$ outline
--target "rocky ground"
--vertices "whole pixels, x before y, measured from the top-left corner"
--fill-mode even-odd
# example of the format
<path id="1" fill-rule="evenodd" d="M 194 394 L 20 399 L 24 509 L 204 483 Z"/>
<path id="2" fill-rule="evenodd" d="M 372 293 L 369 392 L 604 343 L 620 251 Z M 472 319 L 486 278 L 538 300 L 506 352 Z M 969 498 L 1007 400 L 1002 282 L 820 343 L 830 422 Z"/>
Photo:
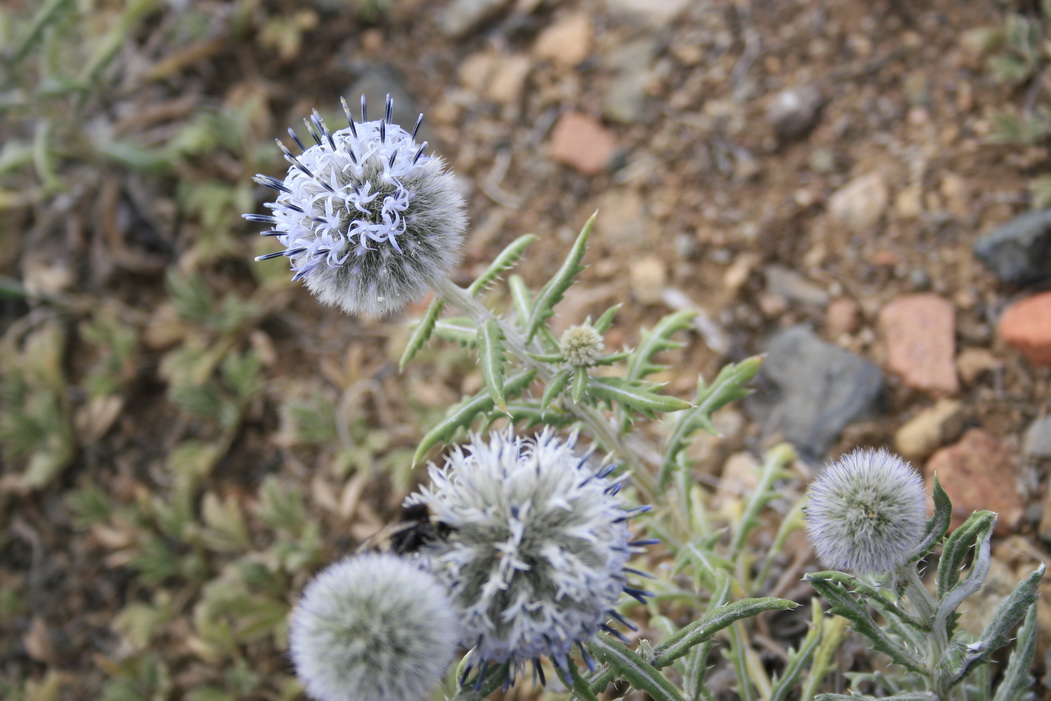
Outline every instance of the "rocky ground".
<path id="1" fill-rule="evenodd" d="M 396 0 L 389 11 L 368 23 L 333 0 L 291 8 L 246 2 L 205 14 L 199 53 L 181 52 L 174 68 L 100 113 L 127 133 L 152 136 L 201 108 L 253 111 L 247 135 L 262 145 L 317 107 L 334 112 L 340 95 L 394 96 L 396 121 L 427 113 L 423 136 L 459 175 L 468 194 L 472 228 L 459 278 L 468 282 L 506 243 L 529 231 L 540 236 L 520 271 L 529 282 L 543 282 L 591 212 L 600 212 L 582 281 L 559 307 L 559 324 L 570 325 L 619 301 L 626 303 L 606 343 L 632 345 L 640 329 L 677 308 L 698 311 L 695 327 L 664 378 L 680 397 L 727 362 L 767 353 L 755 395 L 716 416 L 722 439 L 697 442 L 698 476 L 719 481 L 724 465 L 747 463 L 780 439 L 792 441 L 808 469 L 856 445 L 891 446 L 945 485 L 961 516 L 983 507 L 1000 512 L 991 597 L 1048 558 L 1051 524 L 1046 474 L 1051 457 L 1051 215 L 1033 210 L 1028 184 L 1049 165 L 1046 147 L 995 143 L 995 115 L 1009 106 L 1031 110 L 1045 98 L 1042 73 L 1021 88 L 1003 85 L 989 69 L 989 35 L 1002 27 L 1005 9 L 994 2 L 710 2 L 627 0 Z M 318 307 L 298 286 L 276 289 L 233 336 L 211 334 L 260 353 L 265 391 L 244 404 L 236 430 L 226 434 L 188 415 L 168 393 L 170 349 L 206 334 L 176 319 L 162 271 L 200 272 L 216 294 L 263 295 L 250 256 L 271 251 L 244 222 L 229 224 L 237 244 L 201 262 L 205 215 L 188 219 L 154 178 L 139 184 L 109 168 L 103 181 L 76 191 L 73 224 L 56 225 L 47 202 L 8 212 L 0 271 L 54 297 L 80 300 L 75 319 L 111 302 L 138 336 L 116 403 L 77 411 L 80 439 L 60 481 L 34 491 L 17 482 L 26 460 L 5 458 L 0 584 L 34 588 L 14 616 L 0 619 L 6 670 L 16 679 L 39 679 L 57 669 L 68 698 L 100 690 L 109 676 L 125 674 L 134 632 L 109 626 L 114 611 L 133 600 L 154 602 L 159 590 L 121 568 L 141 555 L 143 545 L 117 522 L 87 526 L 70 512 L 68 493 L 95 484 L 122 505 L 144 504 L 173 481 L 165 476 L 171 451 L 189 437 L 223 445 L 204 483 L 217 502 L 268 503 L 255 493 L 273 475 L 303 488 L 311 513 L 320 515 L 322 560 L 329 560 L 388 518 L 411 476 L 380 480 L 361 468 L 402 461 L 426 423 L 481 380 L 465 355 L 434 354 L 408 379 L 395 375 L 406 318 L 364 323 Z M 186 614 L 167 623 L 169 691 L 211 680 L 198 619 Z M 287 405 L 318 394 L 349 419 L 336 449 L 304 437 Z M 166 14 L 156 33 L 145 27 L 121 56 L 131 77 L 160 69 L 164 42 L 182 49 Z M 214 161 L 181 166 L 182 182 L 198 173 L 245 184 L 255 169 L 281 167 L 267 155 L 251 166 L 240 164 L 220 147 Z M 94 349 L 74 333 L 64 354 L 68 382 L 79 387 Z M 5 302 L 0 325 L 11 336 L 43 302 Z M 256 674 L 280 673 L 282 662 L 263 662 L 270 647 L 246 650 Z M 1043 607 L 1041 660 L 1051 646 L 1051 608 Z M 226 209 L 258 211 L 246 188 Z M 195 588 L 179 584 L 165 601 L 193 601 Z M 258 508 L 248 527 L 270 521 Z"/>

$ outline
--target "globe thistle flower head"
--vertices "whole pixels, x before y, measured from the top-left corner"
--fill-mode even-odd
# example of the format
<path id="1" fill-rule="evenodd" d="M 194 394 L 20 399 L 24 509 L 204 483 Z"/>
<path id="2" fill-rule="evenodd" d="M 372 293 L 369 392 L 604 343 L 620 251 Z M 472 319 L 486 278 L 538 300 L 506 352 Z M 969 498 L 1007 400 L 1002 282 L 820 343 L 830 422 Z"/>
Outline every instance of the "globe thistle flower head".
<path id="1" fill-rule="evenodd" d="M 415 701 L 426 696 L 440 681 L 451 662 L 459 638 L 458 619 L 444 588 L 435 577 L 396 555 L 372 553 L 349 558 L 327 568 L 309 583 L 291 619 L 290 650 L 297 674 L 304 683 L 309 696 L 320 701 Z"/>
<path id="2" fill-rule="evenodd" d="M 509 663 L 507 685 L 530 659 L 543 684 L 538 658 L 546 656 L 565 669 L 572 646 L 586 641 L 601 629 L 620 635 L 605 623 L 610 616 L 631 627 L 613 608 L 623 591 L 643 602 L 648 593 L 628 586 L 626 562 L 649 541 L 632 541 L 626 520 L 649 508 L 626 509 L 618 497 L 622 480 L 611 476 L 614 466 L 591 467 L 589 453 L 575 454 L 576 435 L 563 442 L 548 430 L 533 438 L 517 437 L 509 431 L 473 437 L 467 445 L 455 448 L 441 468 L 430 465 L 430 484 L 408 498 L 410 502 L 426 504 L 434 519 L 450 526 L 449 537 L 423 551 L 428 568 L 444 581 L 461 616 L 462 645 L 474 648 L 472 665 L 480 668 L 479 684 L 489 664 Z"/>
<path id="3" fill-rule="evenodd" d="M 604 349 L 604 341 L 601 335 L 595 328 L 588 324 L 570 326 L 562 335 L 559 341 L 559 350 L 565 362 L 574 367 L 586 367 L 594 364 Z"/>
<path id="4" fill-rule="evenodd" d="M 890 572 L 904 564 L 923 538 L 926 521 L 927 501 L 922 478 L 908 463 L 886 450 L 857 449 L 827 466 L 812 483 L 808 491 L 805 513 L 807 532 L 820 561 L 828 569 L 849 570 L 862 574 L 878 574 Z"/>
<path id="5" fill-rule="evenodd" d="M 285 249 L 256 259 L 287 258 L 294 273 L 322 303 L 338 306 L 348 313 L 382 317 L 419 298 L 434 281 L 448 274 L 458 260 L 466 222 L 464 200 L 440 158 L 426 154 L 427 143 L 418 146 L 415 139 L 423 117 L 422 113 L 410 133 L 392 122 L 393 102 L 388 94 L 383 119 L 369 121 L 363 96 L 361 122 L 355 122 L 345 101 L 348 128 L 331 131 L 316 111 L 304 123 L 313 143 L 308 148 L 291 128 L 289 134 L 301 153 L 297 155 L 277 141 L 290 165 L 284 180 L 258 174 L 254 181 L 276 191 L 276 201 L 264 204 L 270 214 L 244 214 L 246 220 L 271 225 L 262 235 L 274 237 Z"/>

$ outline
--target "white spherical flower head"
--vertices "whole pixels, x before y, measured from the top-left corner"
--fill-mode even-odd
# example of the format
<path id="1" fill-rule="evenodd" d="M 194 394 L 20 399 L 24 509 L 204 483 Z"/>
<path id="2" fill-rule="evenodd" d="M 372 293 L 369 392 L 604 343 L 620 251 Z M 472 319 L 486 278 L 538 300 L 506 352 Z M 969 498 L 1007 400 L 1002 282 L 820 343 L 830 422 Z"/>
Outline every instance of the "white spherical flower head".
<path id="1" fill-rule="evenodd" d="M 604 341 L 600 333 L 593 327 L 587 324 L 572 326 L 565 330 L 559 341 L 559 350 L 565 362 L 574 367 L 586 367 L 594 364 L 604 349 Z"/>
<path id="2" fill-rule="evenodd" d="M 298 675 L 304 683 L 309 696 L 320 701 L 418 701 L 438 684 L 452 660 L 459 638 L 458 617 L 441 583 L 408 561 L 392 554 L 369 554 L 348 558 L 323 570 L 308 586 L 291 619 L 290 651 Z"/>
<path id="3" fill-rule="evenodd" d="M 455 606 L 461 611 L 462 645 L 475 648 L 472 663 L 481 669 L 479 683 L 489 665 L 509 662 L 508 684 L 530 659 L 543 684 L 538 658 L 546 655 L 565 670 L 572 645 L 586 641 L 600 629 L 620 635 L 606 624 L 610 616 L 627 625 L 627 621 L 612 609 L 623 591 L 641 600 L 649 593 L 627 586 L 627 559 L 650 541 L 632 541 L 626 520 L 649 508 L 626 509 L 618 497 L 622 479 L 610 477 L 614 466 L 592 467 L 589 454 L 575 455 L 575 435 L 565 442 L 547 431 L 531 439 L 516 437 L 510 431 L 490 434 L 488 440 L 474 435 L 468 445 L 455 448 L 441 468 L 430 465 L 430 483 L 407 501 L 426 504 L 434 519 L 450 527 L 449 538 L 422 551 L 425 562 L 445 583 Z"/>
<path id="4" fill-rule="evenodd" d="M 805 513 L 808 535 L 820 561 L 829 569 L 848 570 L 863 574 L 887 573 L 904 564 L 923 538 L 926 523 L 927 501 L 922 478 L 908 463 L 886 450 L 857 449 L 825 467 L 808 489 Z"/>
<path id="5" fill-rule="evenodd" d="M 257 260 L 286 256 L 294 273 L 321 302 L 338 306 L 348 313 L 382 317 L 421 297 L 429 285 L 448 274 L 458 260 L 466 222 L 464 200 L 440 157 L 424 155 L 427 145 L 414 142 L 423 115 L 410 133 L 392 122 L 393 102 L 388 94 L 384 118 L 367 122 L 365 101 L 362 97 L 362 122 L 355 123 L 344 100 L 348 128 L 331 132 L 316 111 L 305 124 L 314 144 L 307 148 L 292 129 L 289 134 L 302 153 L 295 155 L 278 140 L 290 167 L 283 180 L 257 174 L 255 181 L 278 192 L 274 202 L 265 204 L 271 214 L 245 214 L 245 219 L 271 225 L 262 235 L 275 237 L 285 250 L 261 256 Z"/>

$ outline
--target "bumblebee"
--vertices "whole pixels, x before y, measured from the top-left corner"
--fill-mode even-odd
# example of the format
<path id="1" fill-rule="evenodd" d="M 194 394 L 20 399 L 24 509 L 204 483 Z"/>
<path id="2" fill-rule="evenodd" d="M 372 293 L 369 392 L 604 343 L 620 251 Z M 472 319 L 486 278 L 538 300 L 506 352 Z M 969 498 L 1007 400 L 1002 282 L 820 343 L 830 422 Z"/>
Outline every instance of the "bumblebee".
<path id="1" fill-rule="evenodd" d="M 384 528 L 363 541 L 357 550 L 359 554 L 365 552 L 388 552 L 399 555 L 408 555 L 418 551 L 427 545 L 445 540 L 454 529 L 445 523 L 433 520 L 425 504 L 414 504 L 402 508 L 401 520 Z"/>

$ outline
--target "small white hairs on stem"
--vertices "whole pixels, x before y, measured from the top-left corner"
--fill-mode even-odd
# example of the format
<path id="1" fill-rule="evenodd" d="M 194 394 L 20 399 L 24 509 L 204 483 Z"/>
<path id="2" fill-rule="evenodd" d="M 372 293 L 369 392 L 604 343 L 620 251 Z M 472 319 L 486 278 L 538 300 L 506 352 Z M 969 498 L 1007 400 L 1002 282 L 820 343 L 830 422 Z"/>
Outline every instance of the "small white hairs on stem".
<path id="1" fill-rule="evenodd" d="M 829 569 L 848 570 L 863 574 L 888 573 L 904 564 L 923 538 L 927 511 L 927 498 L 921 476 L 902 459 L 886 450 L 857 449 L 827 466 L 812 483 L 808 491 L 805 513 L 808 535 L 821 563 Z"/>
<path id="2" fill-rule="evenodd" d="M 643 602 L 648 593 L 627 585 L 627 574 L 643 574 L 625 566 L 630 556 L 653 541 L 632 541 L 626 520 L 650 507 L 626 508 L 618 497 L 622 478 L 612 476 L 614 465 L 591 465 L 590 453 L 575 454 L 576 434 L 564 442 L 548 430 L 533 438 L 517 437 L 510 431 L 491 433 L 487 439 L 474 435 L 466 446 L 454 448 L 442 468 L 430 465 L 430 483 L 406 501 L 426 504 L 434 519 L 450 527 L 449 538 L 422 551 L 428 567 L 444 581 L 455 605 L 462 613 L 462 644 L 475 648 L 463 679 L 473 669 L 479 669 L 478 686 L 490 665 L 509 663 L 506 686 L 529 660 L 541 684 L 545 681 L 538 658 L 548 655 L 560 669 L 568 670 L 568 654 L 576 643 L 589 667 L 592 663 L 582 645 L 600 629 L 621 636 L 606 624 L 611 617 L 631 627 L 613 608 L 623 591 Z"/>
<path id="3" fill-rule="evenodd" d="M 287 257 L 293 272 L 321 302 L 341 307 L 345 312 L 377 317 L 387 315 L 418 299 L 434 281 L 447 275 L 458 260 L 466 224 L 465 205 L 454 178 L 439 157 L 424 155 L 428 144 L 417 145 L 415 139 L 423 117 L 422 113 L 410 133 L 392 122 L 393 102 L 388 94 L 383 119 L 368 121 L 364 95 L 361 102 L 361 122 L 355 122 L 345 101 L 343 105 L 349 127 L 332 132 L 316 110 L 304 123 L 313 143 L 308 148 L 291 128 L 289 134 L 301 153 L 297 155 L 277 140 L 290 166 L 283 181 L 263 174 L 255 176 L 255 181 L 277 192 L 275 202 L 265 204 L 271 214 L 243 214 L 245 219 L 271 226 L 262 235 L 275 237 L 285 250 L 257 257 L 261 260 Z"/>
<path id="4" fill-rule="evenodd" d="M 291 618 L 290 649 L 295 668 L 309 695 L 319 701 L 418 701 L 439 684 L 453 657 L 460 636 L 458 616 L 443 587 L 432 574 L 422 571 L 409 561 L 391 554 L 367 554 L 348 558 L 325 569 L 309 583 Z"/>

